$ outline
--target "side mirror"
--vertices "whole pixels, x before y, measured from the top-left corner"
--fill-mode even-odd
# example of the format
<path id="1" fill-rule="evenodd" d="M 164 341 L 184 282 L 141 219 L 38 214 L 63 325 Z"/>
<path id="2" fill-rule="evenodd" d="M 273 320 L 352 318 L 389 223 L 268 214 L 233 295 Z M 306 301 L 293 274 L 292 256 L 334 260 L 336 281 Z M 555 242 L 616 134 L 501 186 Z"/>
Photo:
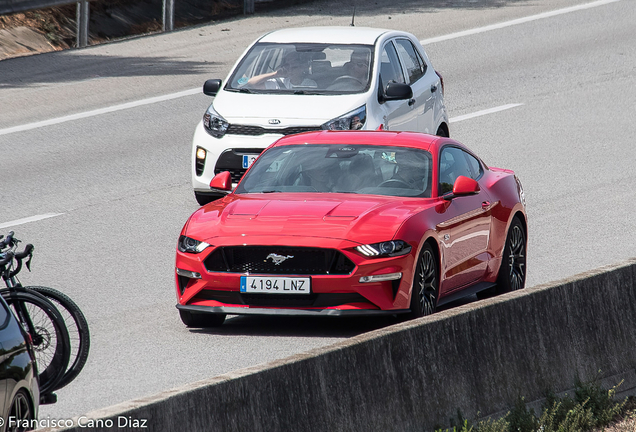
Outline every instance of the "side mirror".
<path id="1" fill-rule="evenodd" d="M 444 199 L 449 200 L 458 197 L 477 194 L 480 190 L 479 184 L 476 180 L 463 176 L 459 176 L 455 181 L 452 194 L 448 194 L 443 196 Z"/>
<path id="2" fill-rule="evenodd" d="M 210 184 L 210 188 L 219 190 L 228 191 L 232 191 L 232 182 L 231 175 L 229 171 L 225 171 L 218 174 L 211 180 Z"/>
<path id="3" fill-rule="evenodd" d="M 203 86 L 203 93 L 209 96 L 216 96 L 221 87 L 222 80 L 218 79 L 210 79 L 205 82 Z"/>
<path id="4" fill-rule="evenodd" d="M 414 96 L 411 88 L 408 84 L 391 82 L 386 85 L 384 99 L 387 100 L 399 100 L 410 99 Z"/>

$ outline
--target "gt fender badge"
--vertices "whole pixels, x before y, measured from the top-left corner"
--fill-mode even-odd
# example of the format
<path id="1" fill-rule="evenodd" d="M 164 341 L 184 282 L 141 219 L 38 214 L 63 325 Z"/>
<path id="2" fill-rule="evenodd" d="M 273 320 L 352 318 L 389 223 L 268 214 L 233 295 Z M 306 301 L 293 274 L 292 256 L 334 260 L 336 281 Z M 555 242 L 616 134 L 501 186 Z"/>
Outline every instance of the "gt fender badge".
<path id="1" fill-rule="evenodd" d="M 289 259 L 293 258 L 295 256 L 288 256 L 290 255 L 285 256 L 276 254 L 274 253 L 270 253 L 267 257 L 265 261 L 266 261 L 271 258 L 273 262 L 275 265 L 279 265 L 286 260 Z"/>
<path id="2" fill-rule="evenodd" d="M 268 120 L 268 123 L 272 125 L 277 125 L 281 123 L 282 122 L 278 119 L 272 119 Z"/>

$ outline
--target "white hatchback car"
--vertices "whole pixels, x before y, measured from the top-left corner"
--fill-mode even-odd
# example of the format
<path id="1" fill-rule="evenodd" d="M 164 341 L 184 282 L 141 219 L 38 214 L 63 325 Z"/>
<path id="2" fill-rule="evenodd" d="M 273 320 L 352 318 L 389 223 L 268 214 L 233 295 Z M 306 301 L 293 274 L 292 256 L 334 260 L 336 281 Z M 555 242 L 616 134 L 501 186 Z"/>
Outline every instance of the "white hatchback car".
<path id="1" fill-rule="evenodd" d="M 215 97 L 195 131 L 192 152 L 192 181 L 196 199 L 201 206 L 227 193 L 210 187 L 210 181 L 219 172 L 230 171 L 234 186 L 262 150 L 284 135 L 322 129 L 345 130 L 353 129 L 374 130 L 379 129 L 421 132 L 449 137 L 448 118 L 444 102 L 442 77 L 434 69 L 418 39 L 408 32 L 358 27 L 310 27 L 278 30 L 264 35 L 253 43 L 236 63 L 223 86 L 220 79 L 207 80 L 203 88 L 204 93 Z"/>

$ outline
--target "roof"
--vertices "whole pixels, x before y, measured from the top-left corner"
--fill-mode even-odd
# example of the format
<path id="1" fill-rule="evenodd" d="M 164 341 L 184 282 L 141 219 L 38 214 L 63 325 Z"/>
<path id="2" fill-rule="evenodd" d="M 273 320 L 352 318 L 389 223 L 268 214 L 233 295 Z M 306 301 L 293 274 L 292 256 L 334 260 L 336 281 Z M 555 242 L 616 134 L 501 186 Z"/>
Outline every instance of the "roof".
<path id="1" fill-rule="evenodd" d="M 259 42 L 280 43 L 290 43 L 294 42 L 307 43 L 361 44 L 368 45 L 373 45 L 379 36 L 388 32 L 394 32 L 393 30 L 365 27 L 339 26 L 324 26 L 320 27 L 314 27 L 292 28 L 278 30 L 267 34 L 260 39 Z"/>
<path id="2" fill-rule="evenodd" d="M 324 130 L 287 136 L 280 139 L 273 146 L 285 145 L 304 144 L 337 144 L 360 145 L 378 145 L 412 147 L 424 149 L 428 150 L 435 142 L 441 139 L 441 137 L 422 133 L 412 132 L 382 131 L 328 131 Z"/>

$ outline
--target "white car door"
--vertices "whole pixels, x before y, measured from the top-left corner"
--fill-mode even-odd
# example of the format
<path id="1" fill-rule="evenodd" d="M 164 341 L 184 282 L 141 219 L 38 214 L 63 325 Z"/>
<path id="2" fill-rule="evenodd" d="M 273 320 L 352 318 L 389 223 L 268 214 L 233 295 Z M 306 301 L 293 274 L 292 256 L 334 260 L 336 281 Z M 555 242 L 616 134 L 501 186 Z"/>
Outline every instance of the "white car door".
<path id="1" fill-rule="evenodd" d="M 435 114 L 435 103 L 436 93 L 442 90 L 437 88 L 436 84 L 437 76 L 432 68 L 427 65 L 412 42 L 406 38 L 399 38 L 395 40 L 395 46 L 403 66 L 406 73 L 407 82 L 411 87 L 414 94 L 410 102 L 416 117 L 417 128 L 411 130 L 432 134 L 436 134 Z"/>
<path id="2" fill-rule="evenodd" d="M 402 131 L 418 131 L 417 118 L 414 108 L 409 100 L 402 100 L 382 101 L 382 97 L 384 90 L 389 82 L 406 83 L 401 63 L 395 47 L 392 41 L 387 41 L 382 50 L 380 57 L 380 78 L 379 82 L 382 87 L 379 93 L 380 104 L 384 113 L 384 129 Z"/>

